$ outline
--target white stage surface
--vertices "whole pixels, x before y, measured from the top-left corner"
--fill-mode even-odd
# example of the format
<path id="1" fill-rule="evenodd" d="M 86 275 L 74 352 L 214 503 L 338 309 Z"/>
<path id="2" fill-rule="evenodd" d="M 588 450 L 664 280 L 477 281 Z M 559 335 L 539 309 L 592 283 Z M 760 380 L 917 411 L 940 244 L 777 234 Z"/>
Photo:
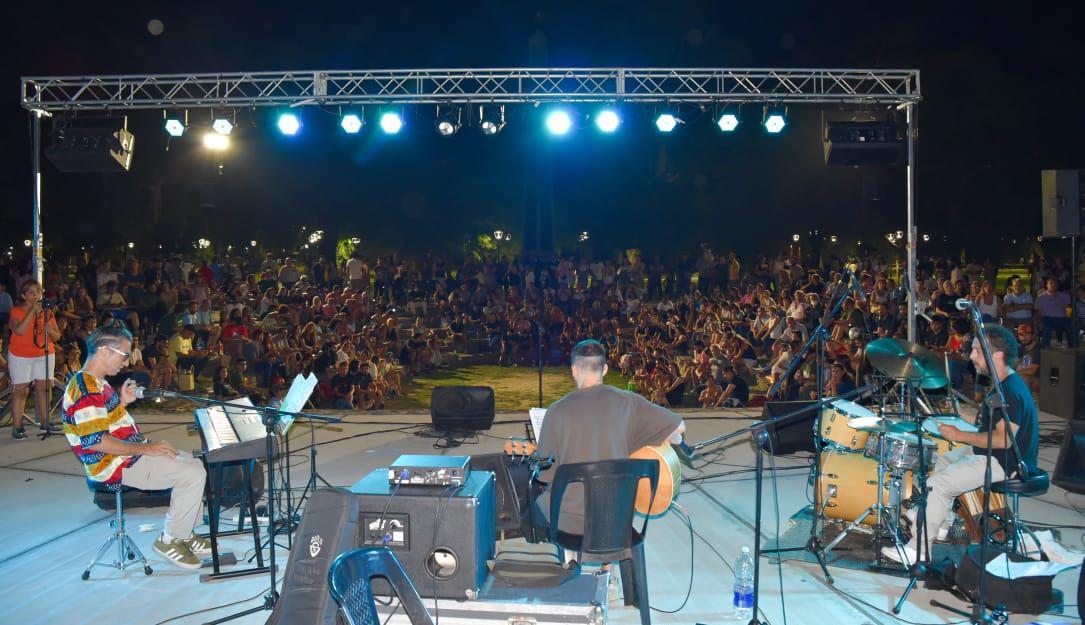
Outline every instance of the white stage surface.
<path id="1" fill-rule="evenodd" d="M 8 590 L 0 607 L 0 623 L 27 625 L 105 623 L 152 625 L 159 623 L 200 623 L 258 605 L 268 585 L 267 575 L 200 584 L 198 573 L 175 568 L 153 553 L 152 542 L 162 527 L 164 508 L 127 511 L 128 529 L 155 569 L 148 577 L 136 566 L 123 573 L 98 566 L 86 582 L 79 576 L 109 532 L 109 513 L 94 506 L 80 467 L 62 437 L 13 441 L 7 428 L 0 431 L 0 499 L 3 503 L 6 530 L 0 548 L 0 574 Z M 686 607 L 676 614 L 652 613 L 655 623 L 729 623 L 733 563 L 744 545 L 753 545 L 754 485 L 753 455 L 747 435 L 728 444 L 718 463 L 704 468 L 702 474 L 733 473 L 683 486 L 679 502 L 689 512 L 695 532 L 692 594 Z M 898 619 L 888 613 L 906 586 L 906 578 L 831 566 L 836 586 L 827 584 L 817 564 L 786 559 L 780 569 L 766 556 L 761 567 L 761 607 L 763 619 L 774 625 L 820 625 L 828 623 L 954 623 L 962 619 L 930 605 L 931 598 L 968 608 L 948 593 L 915 589 Z M 416 436 L 403 426 L 428 423 L 428 415 L 347 413 L 342 425 L 317 428 L 319 473 L 334 485 L 348 487 L 376 467 L 386 466 L 402 453 L 472 454 L 500 451 L 503 438 L 523 435 L 527 414 L 500 414 L 489 436 L 454 450 L 433 450 L 433 439 Z M 651 605 L 671 611 L 682 603 L 690 576 L 690 533 L 675 514 L 650 522 L 646 547 Z M 789 518 L 807 505 L 807 470 L 807 456 L 777 457 L 780 533 L 787 532 Z M 1023 518 L 1056 525 L 1081 526 L 1082 518 L 1073 508 L 1085 506 L 1085 498 L 1053 486 L 1043 498 L 1022 500 Z M 133 411 L 144 432 L 153 439 L 165 439 L 181 449 L 199 448 L 198 434 L 187 431 L 191 416 Z M 689 426 L 688 441 L 694 443 L 744 427 L 758 411 L 722 412 L 683 412 Z M 609 623 L 639 624 L 639 612 L 622 604 L 619 587 L 610 594 Z M 776 538 L 776 515 L 771 481 L 765 480 L 763 541 Z M 1011 622 L 1076 623 L 1077 607 L 1070 607 L 1061 615 L 1012 615 Z M 1069 604 L 1076 604 L 1077 570 L 1060 573 L 1055 582 Z M 308 477 L 307 457 L 297 457 L 292 461 L 294 486 L 303 486 Z M 252 548 L 251 536 L 223 538 L 224 545 L 239 554 Z M 1071 548 L 1082 549 L 1082 530 L 1064 529 L 1061 543 Z M 1059 447 L 1041 448 L 1041 467 L 1052 472 Z M 1041 413 L 1042 432 L 1063 431 L 1063 420 Z M 294 449 L 309 443 L 309 429 L 301 424 L 291 432 Z M 263 623 L 270 613 L 262 612 L 232 622 L 240 624 Z M 285 566 L 288 551 L 277 551 L 280 572 Z M 154 531 L 140 532 L 141 524 L 154 524 Z M 172 619 L 202 608 L 209 612 Z"/>

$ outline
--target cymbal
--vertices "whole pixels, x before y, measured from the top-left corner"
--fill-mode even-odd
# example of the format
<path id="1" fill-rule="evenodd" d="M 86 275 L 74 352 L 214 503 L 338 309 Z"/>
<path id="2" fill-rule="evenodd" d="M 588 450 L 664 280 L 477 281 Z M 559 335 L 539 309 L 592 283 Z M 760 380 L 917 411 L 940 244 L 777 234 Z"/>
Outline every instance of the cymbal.
<path id="1" fill-rule="evenodd" d="M 944 388 L 948 383 L 945 371 L 945 365 L 942 355 L 910 342 L 891 338 L 881 338 L 870 342 L 866 348 L 866 354 L 871 364 L 882 373 L 892 378 L 915 384 L 924 389 Z"/>
<path id="2" fill-rule="evenodd" d="M 901 434 L 914 433 L 916 428 L 914 423 L 903 420 L 897 420 L 874 417 L 859 417 L 848 420 L 848 426 L 860 431 L 872 433 L 894 433 Z"/>

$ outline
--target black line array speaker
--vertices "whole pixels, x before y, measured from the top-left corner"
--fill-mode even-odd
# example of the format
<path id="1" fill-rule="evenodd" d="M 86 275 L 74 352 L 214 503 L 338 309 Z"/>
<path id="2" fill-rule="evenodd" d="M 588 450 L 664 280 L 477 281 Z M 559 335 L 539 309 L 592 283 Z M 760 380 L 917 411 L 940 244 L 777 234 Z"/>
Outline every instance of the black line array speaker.
<path id="1" fill-rule="evenodd" d="M 54 121 L 52 143 L 45 151 L 45 155 L 59 171 L 82 173 L 114 173 L 125 172 L 130 169 L 134 151 L 134 135 L 127 130 L 127 117 L 121 116 L 102 118 L 73 118 L 59 117 Z"/>
<path id="2" fill-rule="evenodd" d="M 356 545 L 384 545 L 392 550 L 422 597 L 452 599 L 474 598 L 485 581 L 488 560 L 492 558 L 496 539 L 494 522 L 495 514 L 494 475 L 488 471 L 472 471 L 463 487 L 400 486 L 393 491 L 388 482 L 387 469 L 377 469 L 351 487 L 357 501 L 358 516 Z M 392 591 L 383 580 L 374 579 L 373 593 L 388 594 Z"/>
<path id="3" fill-rule="evenodd" d="M 1067 425 L 1062 445 L 1058 456 L 1054 473 L 1050 481 L 1071 492 L 1079 494 L 1085 494 L 1085 421 L 1069 421 Z"/>
<path id="4" fill-rule="evenodd" d="M 445 432 L 490 430 L 495 416 L 495 404 L 494 393 L 492 387 L 474 386 L 438 386 L 432 389 L 430 411 L 433 430 Z"/>
<path id="5" fill-rule="evenodd" d="M 902 150 L 902 142 L 898 136 L 896 123 L 889 120 L 879 121 L 825 121 L 823 145 L 826 164 L 831 166 L 890 165 L 897 164 Z"/>
<path id="6" fill-rule="evenodd" d="M 337 607 L 328 590 L 327 578 L 330 565 L 336 556 L 356 547 L 358 512 L 359 501 L 349 490 L 320 488 L 315 491 L 306 506 L 303 517 L 294 537 L 294 542 L 283 578 L 281 595 L 266 625 L 303 623 L 317 625 L 337 625 Z"/>
<path id="7" fill-rule="evenodd" d="M 1052 348 L 1041 350 L 1039 377 L 1040 388 L 1039 397 L 1039 407 L 1042 411 L 1072 420 L 1085 419 L 1085 352 L 1074 350 L 1056 349 Z"/>
<path id="8" fill-rule="evenodd" d="M 1080 236 L 1080 214 L 1085 205 L 1082 194 L 1085 193 L 1085 170 L 1043 170 L 1041 174 L 1042 190 L 1042 211 L 1043 237 Z"/>
<path id="9" fill-rule="evenodd" d="M 770 451 L 775 455 L 781 455 L 792 454 L 801 451 L 815 451 L 813 431 L 818 412 L 817 401 L 803 401 L 766 402 L 762 414 L 762 421 L 794 413 L 792 417 L 776 425 L 771 425 L 766 428 L 769 434 L 771 443 Z"/>

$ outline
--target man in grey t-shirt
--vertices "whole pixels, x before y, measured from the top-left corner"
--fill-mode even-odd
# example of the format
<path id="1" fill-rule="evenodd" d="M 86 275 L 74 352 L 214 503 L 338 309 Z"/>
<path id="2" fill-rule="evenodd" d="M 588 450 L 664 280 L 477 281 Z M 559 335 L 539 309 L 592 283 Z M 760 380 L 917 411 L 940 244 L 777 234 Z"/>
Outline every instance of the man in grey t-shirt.
<path id="1" fill-rule="evenodd" d="M 539 436 L 538 456 L 553 459 L 553 465 L 539 476 L 540 482 L 551 483 L 559 467 L 564 464 L 628 458 L 634 451 L 649 445 L 657 446 L 671 442 L 679 443 L 686 426 L 680 417 L 667 409 L 649 402 L 640 395 L 605 385 L 603 379 L 607 371 L 604 347 L 597 341 L 590 339 L 576 344 L 571 355 L 571 371 L 577 388 L 551 406 L 547 411 Z M 563 532 L 582 534 L 585 520 L 583 489 L 579 484 L 573 484 L 565 491 L 558 525 Z M 536 526 L 548 526 L 550 501 L 548 490 L 538 497 L 534 513 Z"/>

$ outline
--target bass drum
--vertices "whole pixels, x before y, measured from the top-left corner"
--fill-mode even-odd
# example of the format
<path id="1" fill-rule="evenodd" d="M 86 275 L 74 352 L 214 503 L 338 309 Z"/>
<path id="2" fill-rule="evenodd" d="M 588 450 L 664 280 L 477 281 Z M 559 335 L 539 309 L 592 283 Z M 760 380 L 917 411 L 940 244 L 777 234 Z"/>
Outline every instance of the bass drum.
<path id="1" fill-rule="evenodd" d="M 643 460 L 648 459 L 658 461 L 660 466 L 658 485 L 653 499 L 648 480 L 641 480 L 637 492 L 635 503 L 635 510 L 639 514 L 655 518 L 667 512 L 671 504 L 677 497 L 681 483 L 681 476 L 679 459 L 676 453 L 670 445 L 664 445 L 659 447 L 647 446 L 642 448 L 631 454 L 630 458 Z"/>
<path id="2" fill-rule="evenodd" d="M 855 521 L 862 513 L 875 504 L 877 499 L 878 463 L 860 453 L 848 452 L 837 450 L 827 450 L 822 457 L 819 480 L 817 485 L 820 501 L 824 507 L 824 513 L 826 517 L 847 522 Z M 902 478 L 901 498 L 906 499 L 912 495 L 912 472 L 906 472 Z M 890 478 L 886 472 L 886 483 L 882 489 L 882 504 L 889 506 L 891 493 Z M 876 526 L 877 517 L 872 512 L 863 521 L 863 525 Z"/>

